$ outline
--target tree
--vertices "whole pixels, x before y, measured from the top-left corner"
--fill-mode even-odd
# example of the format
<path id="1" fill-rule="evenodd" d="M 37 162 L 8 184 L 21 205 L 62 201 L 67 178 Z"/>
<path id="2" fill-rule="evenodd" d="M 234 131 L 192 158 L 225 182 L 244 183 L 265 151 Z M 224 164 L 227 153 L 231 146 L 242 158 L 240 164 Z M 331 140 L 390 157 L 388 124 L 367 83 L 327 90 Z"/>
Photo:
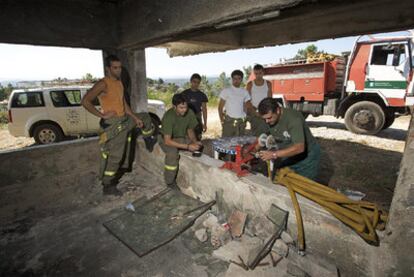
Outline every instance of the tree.
<path id="1" fill-rule="evenodd" d="M 200 84 L 200 89 L 205 92 L 206 95 L 210 97 L 210 96 L 214 95 L 212 88 L 213 86 L 208 80 L 206 75 L 202 75 L 201 78 L 202 78 Z"/>
<path id="2" fill-rule="evenodd" d="M 319 53 L 317 46 L 313 44 L 309 44 L 305 49 L 299 49 L 297 53 L 294 57 L 293 59 L 307 59 L 309 55 L 314 55 L 317 53 Z M 323 54 L 323 51 L 322 52 Z"/>
<path id="3" fill-rule="evenodd" d="M 149 78 L 147 78 L 147 84 L 148 86 L 152 86 L 156 83 L 155 82 L 153 79 Z"/>
<path id="4" fill-rule="evenodd" d="M 7 86 L 8 87 L 4 87 L 0 85 L 0 101 L 2 101 L 9 98 L 14 88 L 10 82 Z"/>
<path id="5" fill-rule="evenodd" d="M 243 66 L 244 75 L 244 79 L 246 82 L 249 78 L 252 71 L 253 70 L 251 65 L 247 66 Z"/>
<path id="6" fill-rule="evenodd" d="M 158 84 L 161 85 L 165 84 L 164 83 L 164 80 L 161 78 L 158 79 Z"/>
<path id="7" fill-rule="evenodd" d="M 223 72 L 219 75 L 219 77 L 216 81 L 213 86 L 216 93 L 220 93 L 223 89 L 229 86 L 230 86 L 230 78 L 226 76 L 226 74 L 227 73 Z"/>
<path id="8" fill-rule="evenodd" d="M 82 81 L 85 82 L 92 83 L 97 81 L 97 77 L 96 79 L 92 74 L 88 73 L 87 73 L 82 77 Z"/>

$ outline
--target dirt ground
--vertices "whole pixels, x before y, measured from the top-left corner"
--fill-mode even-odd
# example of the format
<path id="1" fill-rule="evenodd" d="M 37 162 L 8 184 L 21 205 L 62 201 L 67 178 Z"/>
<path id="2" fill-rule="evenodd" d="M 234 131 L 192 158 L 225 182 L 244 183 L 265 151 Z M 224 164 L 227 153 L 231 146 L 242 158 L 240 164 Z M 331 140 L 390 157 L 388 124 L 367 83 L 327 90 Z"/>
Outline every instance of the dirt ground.
<path id="1" fill-rule="evenodd" d="M 361 135 L 354 134 L 346 130 L 342 119 L 326 116 L 314 117 L 310 116 L 307 120 L 312 132 L 318 139 L 323 151 L 319 177 L 320 182 L 334 188 L 356 190 L 367 194 L 366 200 L 375 202 L 387 210 L 390 205 L 402 155 L 404 148 L 406 135 L 411 116 L 404 116 L 397 118 L 393 125 L 375 136 Z M 32 138 L 15 138 L 8 133 L 7 127 L 3 126 L 0 130 L 0 151 L 25 147 L 29 147 L 35 143 Z M 202 136 L 206 139 L 213 139 L 221 136 L 221 128 L 218 116 L 217 110 L 210 108 L 208 118 L 208 131 Z"/>

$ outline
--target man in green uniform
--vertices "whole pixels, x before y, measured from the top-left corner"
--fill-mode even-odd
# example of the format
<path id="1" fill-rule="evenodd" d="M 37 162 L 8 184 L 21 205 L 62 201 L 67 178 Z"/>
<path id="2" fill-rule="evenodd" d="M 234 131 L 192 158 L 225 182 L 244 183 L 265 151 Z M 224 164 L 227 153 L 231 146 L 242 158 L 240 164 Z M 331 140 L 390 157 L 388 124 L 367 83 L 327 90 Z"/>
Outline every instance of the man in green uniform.
<path id="1" fill-rule="evenodd" d="M 82 104 L 88 111 L 101 119 L 100 123 L 101 129 L 100 133 L 101 157 L 100 172 L 99 176 L 103 186 L 103 193 L 106 195 L 115 195 L 119 196 L 123 193 L 116 188 L 117 184 L 123 173 L 131 170 L 133 159 L 135 144 L 134 136 L 137 125 L 141 130 L 145 140 L 151 137 L 154 129 L 150 116 L 146 113 L 133 113 L 124 96 L 124 88 L 121 79 L 122 65 L 119 59 L 115 55 L 110 55 L 105 60 L 106 77 L 97 82 L 87 93 L 82 100 Z M 102 111 L 98 110 L 93 103 L 96 98 L 98 98 Z"/>
<path id="2" fill-rule="evenodd" d="M 265 98 L 260 103 L 258 108 L 259 112 L 270 128 L 270 133 L 276 140 L 279 145 L 279 150 L 267 150 L 258 152 L 261 159 L 266 161 L 280 159 L 277 168 L 288 167 L 300 175 L 315 180 L 318 172 L 320 157 L 320 147 L 307 126 L 301 113 L 294 110 L 280 107 L 276 99 L 270 98 Z"/>
<path id="3" fill-rule="evenodd" d="M 180 93 L 173 96 L 172 101 L 173 107 L 165 113 L 162 119 L 162 127 L 159 142 L 162 149 L 165 153 L 165 159 L 164 178 L 167 185 L 173 188 L 177 187 L 175 181 L 178 169 L 179 155 L 179 150 L 196 151 L 200 149 L 202 145 L 195 135 L 194 128 L 198 125 L 198 121 L 193 111 L 188 108 L 187 98 Z"/>

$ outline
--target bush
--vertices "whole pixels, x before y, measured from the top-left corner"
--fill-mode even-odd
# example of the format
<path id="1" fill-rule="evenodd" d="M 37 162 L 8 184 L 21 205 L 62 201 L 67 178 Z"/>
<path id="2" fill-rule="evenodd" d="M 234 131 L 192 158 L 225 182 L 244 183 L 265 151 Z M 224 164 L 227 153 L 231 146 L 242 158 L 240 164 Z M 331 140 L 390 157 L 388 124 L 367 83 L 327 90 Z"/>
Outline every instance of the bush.
<path id="1" fill-rule="evenodd" d="M 164 102 L 167 108 L 170 108 L 172 105 L 172 98 L 174 94 L 173 92 L 167 92 L 169 91 L 164 92 L 159 90 L 156 90 L 152 88 L 148 88 L 148 99 L 160 100 Z"/>
<path id="2" fill-rule="evenodd" d="M 0 111 L 0 125 L 8 124 L 8 113 L 4 111 Z"/>

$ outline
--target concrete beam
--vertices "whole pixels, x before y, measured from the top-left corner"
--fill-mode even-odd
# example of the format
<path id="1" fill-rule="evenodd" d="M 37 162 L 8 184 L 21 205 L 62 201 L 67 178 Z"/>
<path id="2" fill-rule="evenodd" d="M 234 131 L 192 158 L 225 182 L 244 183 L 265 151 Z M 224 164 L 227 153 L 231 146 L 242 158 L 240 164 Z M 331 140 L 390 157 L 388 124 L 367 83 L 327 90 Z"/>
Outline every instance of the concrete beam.
<path id="1" fill-rule="evenodd" d="M 146 0 L 140 1 L 126 0 L 121 2 L 120 7 L 121 18 L 120 19 L 120 48 L 140 48 L 152 45 L 160 44 L 181 39 L 195 33 L 201 34 L 210 32 L 228 26 L 232 26 L 232 22 L 245 22 L 266 17 L 281 9 L 298 5 L 306 0 L 269 0 L 247 1 L 217 0 L 200 0 L 196 1 L 186 0 L 171 1 L 153 0 Z"/>
<path id="2" fill-rule="evenodd" d="M 215 52 L 241 48 L 251 48 L 309 41 L 321 39 L 341 37 L 353 35 L 409 29 L 414 27 L 414 18 L 411 13 L 414 8 L 414 1 L 400 1 L 397 6 L 392 0 L 366 1 L 315 1 L 314 3 L 281 10 L 279 16 L 273 19 L 255 23 L 243 24 L 239 26 L 235 26 L 230 29 L 212 31 L 208 35 L 200 34 L 187 36 L 185 41 L 192 41 L 194 45 L 178 45 L 179 40 L 174 43 L 169 43 L 167 51 L 171 57 L 176 56 L 191 55 L 208 52 Z M 239 36 L 232 41 L 238 41 L 233 45 L 226 43 L 221 43 L 221 38 Z M 213 47 L 208 47 L 213 40 L 217 42 Z"/>
<path id="3" fill-rule="evenodd" d="M 45 0 L 2 0 L 0 3 L 0 43 L 10 43 L 55 46 L 78 47 L 101 49 L 107 47 L 116 47 L 118 39 L 117 26 L 117 3 L 113 1 L 91 0 L 86 1 L 78 0 L 63 1 Z"/>
<path id="4" fill-rule="evenodd" d="M 312 5 L 300 7 L 282 12 L 280 18 L 272 22 L 249 26 L 242 32 L 241 44 L 246 47 L 251 47 L 266 46 L 278 44 L 301 42 L 320 39 L 340 37 L 354 35 L 360 35 L 379 32 L 394 31 L 408 29 L 414 27 L 414 18 L 411 11 L 414 10 L 414 1 L 400 1 L 397 6 L 394 1 L 388 0 L 374 1 L 323 1 L 318 5 Z"/>

